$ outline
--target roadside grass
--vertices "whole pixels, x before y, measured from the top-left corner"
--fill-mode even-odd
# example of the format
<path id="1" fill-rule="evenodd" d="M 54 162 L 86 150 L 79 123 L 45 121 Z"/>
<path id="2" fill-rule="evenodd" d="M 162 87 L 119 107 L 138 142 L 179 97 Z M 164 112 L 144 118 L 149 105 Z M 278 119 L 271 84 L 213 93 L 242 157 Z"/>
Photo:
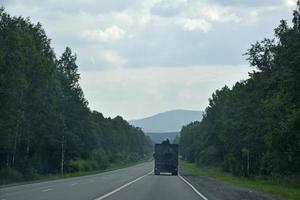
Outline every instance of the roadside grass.
<path id="1" fill-rule="evenodd" d="M 77 177 L 81 176 L 92 175 L 94 174 L 106 172 L 115 170 L 128 167 L 139 164 L 145 162 L 150 161 L 150 159 L 146 159 L 144 160 L 143 160 L 135 162 L 131 162 L 127 163 L 121 162 L 113 163 L 109 164 L 107 168 L 101 170 L 91 171 L 81 171 L 69 173 L 67 173 L 62 176 L 57 176 L 57 178 L 62 178 Z"/>
<path id="2" fill-rule="evenodd" d="M 193 163 L 190 163 L 186 161 L 180 160 L 180 165 L 188 172 L 195 175 L 211 177 L 224 182 L 236 185 L 253 189 L 259 191 L 269 193 L 276 197 L 283 199 L 290 200 L 300 200 L 300 185 L 295 181 L 290 181 L 281 177 L 272 178 L 252 177 L 248 178 L 244 177 L 240 177 L 234 176 L 230 173 L 225 172 L 220 169 L 214 168 L 208 168 L 200 167 Z"/>
<path id="3" fill-rule="evenodd" d="M 56 179 L 59 178 L 80 177 L 78 176 L 81 176 L 90 175 L 104 172 L 111 171 L 119 169 L 128 167 L 139 164 L 145 162 L 149 162 L 153 160 L 152 156 L 150 156 L 146 158 L 138 161 L 132 162 L 122 162 L 110 163 L 105 169 L 93 171 L 81 171 L 69 173 L 64 174 L 63 176 L 57 175 L 56 174 Z"/>
<path id="4" fill-rule="evenodd" d="M 65 173 L 64 175 L 58 174 L 57 174 L 37 175 L 36 177 L 29 180 L 24 180 L 20 179 L 20 181 L 10 182 L 8 182 L 0 181 L 0 188 L 3 187 L 19 185 L 31 183 L 35 183 L 45 181 L 55 180 L 67 178 L 84 176 L 89 175 L 91 175 L 105 172 L 112 171 L 118 169 L 124 168 L 139 164 L 144 162 L 148 162 L 152 160 L 151 158 L 147 158 L 136 162 L 127 162 L 129 163 L 121 162 L 113 163 L 109 164 L 106 168 L 101 170 L 87 171 L 81 171 L 69 173 Z"/>
<path id="5" fill-rule="evenodd" d="M 119 162 L 121 163 L 116 163 L 108 164 L 110 165 L 106 168 L 101 170 L 91 171 L 81 171 L 69 173 L 67 173 L 62 176 L 57 176 L 57 178 L 65 178 L 76 177 L 90 175 L 114 170 L 124 168 L 140 163 L 141 162 L 129 163 L 123 163 Z"/>

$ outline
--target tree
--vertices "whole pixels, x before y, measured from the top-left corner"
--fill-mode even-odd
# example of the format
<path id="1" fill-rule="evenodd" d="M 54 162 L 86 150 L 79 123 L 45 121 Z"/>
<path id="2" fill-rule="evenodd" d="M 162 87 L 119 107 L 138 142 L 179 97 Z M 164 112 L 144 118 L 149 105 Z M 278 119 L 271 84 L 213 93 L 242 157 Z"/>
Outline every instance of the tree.
<path id="1" fill-rule="evenodd" d="M 192 123 L 182 128 L 180 141 L 181 149 L 181 153 L 185 159 L 201 165 L 212 165 L 221 167 L 225 170 L 237 175 L 249 176 L 250 175 L 270 175 L 275 174 L 290 175 L 299 173 L 300 157 L 300 137 L 299 133 L 300 105 L 300 33 L 299 29 L 300 25 L 300 4 L 298 0 L 297 7 L 293 14 L 293 26 L 289 27 L 286 21 L 281 21 L 279 25 L 275 30 L 275 39 L 265 39 L 252 45 L 246 54 L 251 67 L 255 67 L 248 80 L 237 82 L 231 89 L 226 86 L 220 90 L 216 90 L 209 102 L 205 115 L 202 121 L 197 124 Z"/>
<path id="2" fill-rule="evenodd" d="M 12 17 L 1 8 L 0 13 L 0 131 L 0 184 L 22 179 L 31 179 L 40 174 L 71 172 L 75 170 L 93 170 L 107 167 L 110 162 L 130 162 L 139 160 L 151 151 L 151 143 L 141 130 L 129 125 L 122 117 L 110 118 L 104 118 L 101 113 L 90 110 L 79 83 L 80 76 L 76 62 L 76 57 L 68 47 L 59 59 L 57 59 L 44 30 L 40 24 L 32 24 L 28 18 Z M 17 178 L 9 174 L 18 174 Z"/>

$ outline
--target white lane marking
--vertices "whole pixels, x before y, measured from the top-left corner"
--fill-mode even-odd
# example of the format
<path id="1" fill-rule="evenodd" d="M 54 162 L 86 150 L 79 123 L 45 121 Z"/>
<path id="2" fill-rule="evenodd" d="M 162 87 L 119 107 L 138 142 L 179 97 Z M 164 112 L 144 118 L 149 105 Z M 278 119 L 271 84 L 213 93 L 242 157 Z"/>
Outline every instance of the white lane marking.
<path id="1" fill-rule="evenodd" d="M 73 186 L 79 184 L 75 182 L 75 183 L 70 184 Z"/>
<path id="2" fill-rule="evenodd" d="M 88 181 L 90 182 L 94 182 L 94 180 L 92 179 L 90 180 Z"/>
<path id="3" fill-rule="evenodd" d="M 45 192 L 53 190 L 52 188 L 50 188 L 42 190 L 42 192 Z"/>
<path id="4" fill-rule="evenodd" d="M 208 200 L 208 198 L 206 197 L 201 193 L 190 183 L 180 175 L 178 175 L 179 178 L 183 180 L 186 184 L 192 188 L 196 194 L 197 194 L 204 200 Z"/>
<path id="5" fill-rule="evenodd" d="M 152 171 L 132 181 L 125 184 L 118 188 L 117 188 L 114 190 L 106 194 L 95 199 L 96 200 L 102 200 L 106 198 L 119 191 L 135 182 L 136 182 L 152 173 L 153 173 L 153 169 Z"/>

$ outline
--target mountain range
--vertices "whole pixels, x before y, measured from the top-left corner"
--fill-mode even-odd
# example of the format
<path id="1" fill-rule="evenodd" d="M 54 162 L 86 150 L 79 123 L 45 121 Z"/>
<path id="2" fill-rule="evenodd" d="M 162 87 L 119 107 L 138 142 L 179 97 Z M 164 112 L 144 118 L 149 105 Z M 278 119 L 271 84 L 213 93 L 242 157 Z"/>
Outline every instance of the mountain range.
<path id="1" fill-rule="evenodd" d="M 175 132 L 179 132 L 184 124 L 185 125 L 186 125 L 193 121 L 201 121 L 202 119 L 203 111 L 183 110 L 172 110 L 170 111 L 164 112 L 156 114 L 152 116 L 141 119 L 135 120 L 130 120 L 129 123 L 135 126 L 140 127 L 141 127 L 144 132 L 149 133 Z"/>

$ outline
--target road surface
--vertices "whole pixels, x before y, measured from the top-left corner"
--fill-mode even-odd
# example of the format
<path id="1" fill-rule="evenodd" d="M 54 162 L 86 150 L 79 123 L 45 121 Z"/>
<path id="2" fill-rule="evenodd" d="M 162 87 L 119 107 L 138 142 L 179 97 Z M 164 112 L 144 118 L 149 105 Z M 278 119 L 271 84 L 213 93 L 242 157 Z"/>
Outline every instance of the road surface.
<path id="1" fill-rule="evenodd" d="M 94 175 L 63 179 L 8 187 L 0 189 L 0 200 L 84 200 L 154 200 L 163 200 L 167 199 L 176 200 L 191 200 L 202 199 L 206 200 L 205 197 L 201 197 L 201 193 L 180 176 L 172 176 L 165 174 L 158 176 L 153 175 L 153 162 L 147 162 L 130 167 Z"/>

